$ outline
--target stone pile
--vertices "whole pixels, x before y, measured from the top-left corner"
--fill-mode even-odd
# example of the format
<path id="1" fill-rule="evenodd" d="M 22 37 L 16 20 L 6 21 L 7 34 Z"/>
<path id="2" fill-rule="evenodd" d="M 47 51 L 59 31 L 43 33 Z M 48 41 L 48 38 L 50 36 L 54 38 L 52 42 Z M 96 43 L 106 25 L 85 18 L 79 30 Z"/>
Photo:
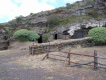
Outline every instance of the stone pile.
<path id="1" fill-rule="evenodd" d="M 0 50 L 3 50 L 8 49 L 9 43 L 9 41 L 7 41 L 6 33 L 5 30 L 1 29 L 0 30 Z"/>

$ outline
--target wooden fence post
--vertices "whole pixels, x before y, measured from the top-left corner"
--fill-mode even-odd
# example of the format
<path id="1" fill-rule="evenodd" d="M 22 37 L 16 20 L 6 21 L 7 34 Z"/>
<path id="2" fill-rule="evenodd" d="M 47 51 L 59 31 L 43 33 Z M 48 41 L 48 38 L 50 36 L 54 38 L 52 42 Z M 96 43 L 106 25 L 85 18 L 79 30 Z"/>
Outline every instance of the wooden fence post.
<path id="1" fill-rule="evenodd" d="M 70 49 L 66 57 L 66 59 L 64 65 L 66 68 L 66 62 L 67 64 L 68 65 L 70 65 Z M 67 62 L 68 62 L 69 63 L 67 63 Z"/>
<path id="2" fill-rule="evenodd" d="M 98 63 L 97 52 L 98 51 L 94 50 L 94 70 L 97 70 Z"/>
<path id="3" fill-rule="evenodd" d="M 58 49 L 60 52 L 62 48 L 63 50 L 62 45 L 62 44 L 61 41 L 59 45 L 58 43 Z"/>
<path id="4" fill-rule="evenodd" d="M 50 42 L 48 48 L 47 58 L 49 58 L 50 46 Z"/>
<path id="5" fill-rule="evenodd" d="M 68 65 L 70 65 L 70 53 L 68 53 Z"/>
<path id="6" fill-rule="evenodd" d="M 49 47 L 47 50 L 47 58 L 49 58 Z"/>
<path id="7" fill-rule="evenodd" d="M 70 65 L 70 51 L 69 49 L 68 56 L 68 65 Z"/>
<path id="8" fill-rule="evenodd" d="M 62 45 L 58 44 L 58 51 L 61 51 L 61 46 Z"/>
<path id="9" fill-rule="evenodd" d="M 32 55 L 34 55 L 34 47 L 32 47 Z"/>
<path id="10" fill-rule="evenodd" d="M 32 54 L 30 45 L 29 48 L 29 54 Z"/>
<path id="11" fill-rule="evenodd" d="M 43 57 L 42 62 L 45 58 L 49 58 L 50 46 L 50 42 L 49 45 L 46 47 L 47 51 L 46 49 L 47 52 L 45 56 Z"/>

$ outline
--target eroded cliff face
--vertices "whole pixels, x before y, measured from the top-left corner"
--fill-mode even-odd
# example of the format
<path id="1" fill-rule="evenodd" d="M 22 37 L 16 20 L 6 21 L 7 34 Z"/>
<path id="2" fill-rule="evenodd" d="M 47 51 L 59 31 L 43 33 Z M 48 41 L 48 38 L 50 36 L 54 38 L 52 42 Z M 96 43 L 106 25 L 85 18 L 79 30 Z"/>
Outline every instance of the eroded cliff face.
<path id="1" fill-rule="evenodd" d="M 85 21 L 81 23 L 76 22 L 74 23 L 70 23 L 66 25 L 68 26 L 63 27 L 65 26 L 56 27 L 57 32 L 58 32 L 62 33 L 64 30 L 68 30 L 69 28 L 69 34 L 72 35 L 75 33 L 73 32 L 79 29 L 86 28 L 84 29 L 88 28 L 101 27 L 106 27 L 106 19 L 104 19 L 100 21 L 93 20 L 87 21 Z"/>

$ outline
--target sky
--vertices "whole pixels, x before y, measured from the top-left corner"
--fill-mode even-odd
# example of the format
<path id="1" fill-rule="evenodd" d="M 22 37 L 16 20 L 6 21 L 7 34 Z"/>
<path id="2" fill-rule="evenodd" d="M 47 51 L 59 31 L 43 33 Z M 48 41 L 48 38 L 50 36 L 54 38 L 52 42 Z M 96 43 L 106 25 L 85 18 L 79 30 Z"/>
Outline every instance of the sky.
<path id="1" fill-rule="evenodd" d="M 4 23 L 16 18 L 17 17 L 21 15 L 23 16 L 27 16 L 31 14 L 29 13 L 37 13 L 43 11 L 50 10 L 60 7 L 66 6 L 66 3 L 70 3 L 71 4 L 77 1 L 81 1 L 79 0 L 0 0 L 0 23 Z"/>

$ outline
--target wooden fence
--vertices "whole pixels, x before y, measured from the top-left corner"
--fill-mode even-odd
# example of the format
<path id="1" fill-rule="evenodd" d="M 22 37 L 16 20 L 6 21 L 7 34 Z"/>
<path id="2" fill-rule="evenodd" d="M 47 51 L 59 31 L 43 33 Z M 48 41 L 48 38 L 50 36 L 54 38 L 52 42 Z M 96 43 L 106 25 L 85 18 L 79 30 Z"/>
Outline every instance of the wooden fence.
<path id="1" fill-rule="evenodd" d="M 32 46 L 29 46 L 29 53 L 32 55 L 42 53 L 46 53 L 48 51 L 46 50 L 54 49 L 60 51 L 61 51 L 62 48 L 63 50 L 63 44 L 61 42 L 58 44 L 54 43 L 56 44 L 50 44 L 50 43 L 47 45 L 48 44 L 40 46 L 38 45 L 33 46 L 35 45 Z"/>
<path id="2" fill-rule="evenodd" d="M 67 66 L 67 65 L 72 67 L 75 66 L 86 65 L 95 67 L 94 68 L 94 70 L 98 70 L 96 69 L 101 68 L 106 69 L 106 67 L 102 67 L 102 66 L 106 66 L 106 64 L 103 64 L 98 61 L 98 57 L 100 59 L 106 59 L 106 57 L 101 57 L 97 56 L 97 52 L 98 51 L 94 50 L 94 55 L 89 55 L 85 54 L 75 53 L 70 52 L 70 49 L 69 52 L 63 51 L 61 51 L 62 47 L 62 44 L 60 44 L 57 46 L 56 45 L 54 46 L 59 48 L 58 49 L 57 51 L 55 50 L 51 50 L 53 47 L 54 49 L 54 47 L 50 45 L 50 42 L 48 46 L 40 48 L 34 49 L 35 46 L 31 47 L 30 48 L 30 52 L 31 54 L 35 54 L 37 50 L 41 50 L 39 51 L 43 50 L 46 51 L 46 55 L 43 57 L 42 61 L 46 58 L 51 58 L 57 60 L 64 61 L 65 62 L 65 66 Z M 71 58 L 70 54 L 71 55 L 77 55 L 81 56 L 92 57 L 93 59 L 94 60 L 90 62 L 82 63 L 74 62 L 70 60 Z M 63 53 L 67 56 L 62 56 L 58 54 L 59 55 L 51 54 L 50 52 L 58 52 Z M 57 56 L 65 58 L 65 60 L 59 59 L 54 58 L 50 57 L 50 55 Z M 74 65 L 71 65 L 71 63 L 74 63 Z M 93 63 L 93 65 L 90 64 Z M 37 46 L 36 45 L 36 47 L 37 47 Z"/>

